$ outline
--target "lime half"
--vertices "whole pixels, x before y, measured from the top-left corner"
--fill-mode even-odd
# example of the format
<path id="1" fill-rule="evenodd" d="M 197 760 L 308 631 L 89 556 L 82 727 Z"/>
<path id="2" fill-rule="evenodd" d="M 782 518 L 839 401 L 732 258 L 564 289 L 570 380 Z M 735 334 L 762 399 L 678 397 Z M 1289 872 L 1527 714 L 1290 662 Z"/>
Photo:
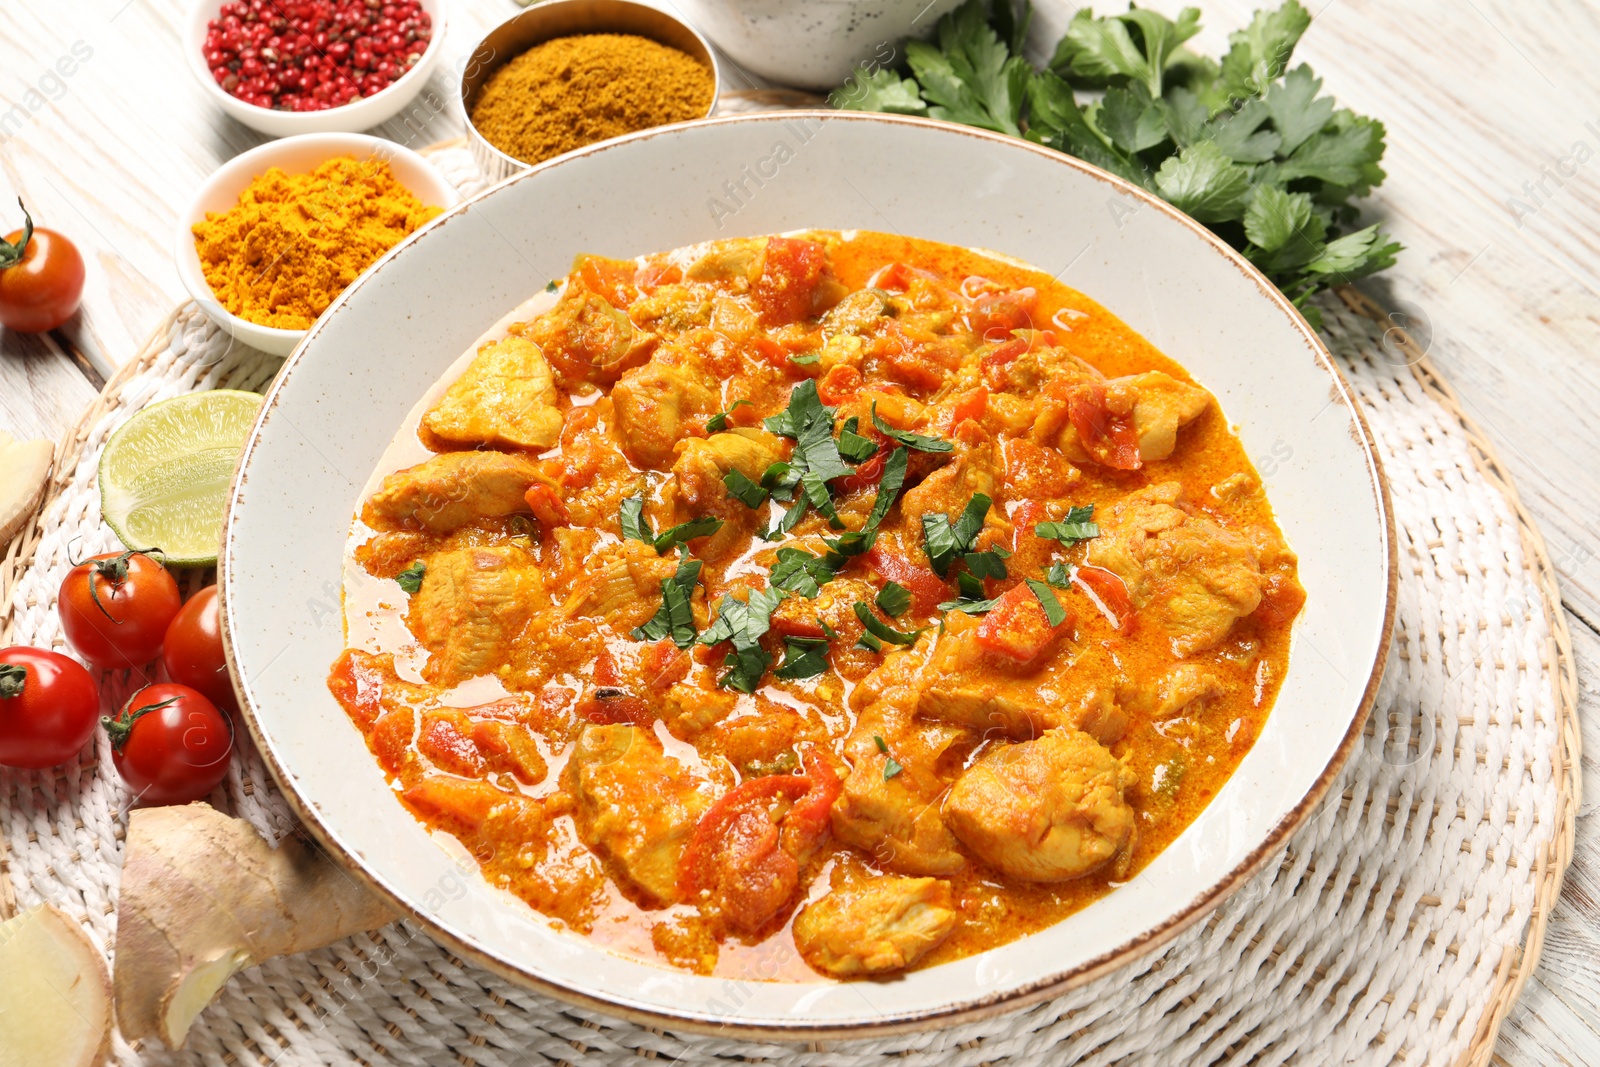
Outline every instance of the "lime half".
<path id="1" fill-rule="evenodd" d="M 229 484 L 241 449 L 264 399 L 257 393 L 233 390 L 217 390 L 188 394 L 155 404 L 135 414 L 112 435 L 102 454 L 98 473 L 103 517 L 129 549 L 159 549 L 167 563 L 186 566 L 209 565 L 217 560 Z"/>

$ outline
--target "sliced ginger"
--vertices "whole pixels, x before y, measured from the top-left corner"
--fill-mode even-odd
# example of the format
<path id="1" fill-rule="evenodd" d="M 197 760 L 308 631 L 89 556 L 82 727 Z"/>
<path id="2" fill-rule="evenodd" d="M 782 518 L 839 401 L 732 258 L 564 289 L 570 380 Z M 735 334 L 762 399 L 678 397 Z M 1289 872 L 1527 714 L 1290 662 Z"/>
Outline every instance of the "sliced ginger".
<path id="1" fill-rule="evenodd" d="M 6 472 L 0 479 L 0 552 L 15 537 L 32 518 L 44 491 L 54 451 L 52 443 L 42 440 L 17 441 L 10 434 L 0 431 L 0 471 Z"/>
<path id="2" fill-rule="evenodd" d="M 0 1064 L 95 1067 L 105 1062 L 110 1049 L 111 1021 L 111 988 L 105 960 L 78 923 L 54 906 L 41 905 L 0 924 Z"/>

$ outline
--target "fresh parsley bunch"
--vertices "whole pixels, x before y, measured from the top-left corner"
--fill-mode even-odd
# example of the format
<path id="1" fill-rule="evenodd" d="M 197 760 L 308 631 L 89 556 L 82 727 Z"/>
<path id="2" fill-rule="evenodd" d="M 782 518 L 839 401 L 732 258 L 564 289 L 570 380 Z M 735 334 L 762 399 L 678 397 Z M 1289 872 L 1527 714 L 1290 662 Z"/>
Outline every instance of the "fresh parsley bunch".
<path id="1" fill-rule="evenodd" d="M 1355 202 L 1383 181 L 1384 128 L 1380 122 L 1338 107 L 1307 64 L 1290 69 L 1288 60 L 1312 18 L 1298 0 L 1256 13 L 1248 27 L 1230 36 L 1230 50 L 1218 63 L 1183 47 L 1199 31 L 1199 10 L 1185 7 L 1175 20 L 1140 8 L 1102 18 L 1080 8 L 1044 71 L 1021 56 L 1032 14 L 1025 0 L 970 0 L 938 21 L 935 42 L 909 41 L 905 47 L 906 70 L 860 70 L 829 99 L 844 109 L 925 115 L 1022 137 L 1073 155 L 1149 190 L 1209 227 L 1248 258 L 1317 326 L 1321 315 L 1307 300 L 1325 288 L 1389 268 L 1401 247 L 1374 225 L 1358 229 Z M 1095 98 L 1080 106 L 1073 89 L 1089 90 Z"/>

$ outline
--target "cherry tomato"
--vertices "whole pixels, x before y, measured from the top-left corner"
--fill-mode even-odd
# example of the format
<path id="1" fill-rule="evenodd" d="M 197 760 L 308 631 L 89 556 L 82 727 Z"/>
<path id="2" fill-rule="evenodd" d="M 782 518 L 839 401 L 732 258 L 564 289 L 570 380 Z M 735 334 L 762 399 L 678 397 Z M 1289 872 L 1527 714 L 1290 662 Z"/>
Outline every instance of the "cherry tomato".
<path id="1" fill-rule="evenodd" d="M 184 603 L 167 628 L 161 656 L 169 679 L 197 690 L 222 709 L 236 710 L 236 700 L 222 645 L 219 615 L 217 585 L 204 588 Z"/>
<path id="2" fill-rule="evenodd" d="M 79 306 L 85 277 L 84 261 L 74 244 L 62 234 L 48 229 L 36 229 L 24 207 L 25 227 L 9 234 L 0 248 L 0 324 L 18 332 L 33 333 L 56 329 L 72 316 Z"/>
<path id="3" fill-rule="evenodd" d="M 44 768 L 66 762 L 81 750 L 92 734 L 99 715 L 99 693 L 94 679 L 79 663 L 52 651 L 22 645 L 0 650 L 0 765 L 27 768 Z"/>
<path id="4" fill-rule="evenodd" d="M 103 669 L 138 667 L 151 662 L 160 652 L 168 628 L 182 605 L 176 581 L 158 561 L 145 554 L 131 551 L 94 557 L 75 566 L 64 580 L 59 593 L 59 607 L 64 633 L 73 650 L 90 664 Z"/>
<path id="5" fill-rule="evenodd" d="M 233 755 L 233 732 L 227 717 L 204 695 L 187 685 L 157 682 L 134 693 L 115 718 L 106 715 L 102 720 L 113 748 L 113 763 L 140 805 L 155 806 L 187 803 L 205 798 L 226 775 Z"/>

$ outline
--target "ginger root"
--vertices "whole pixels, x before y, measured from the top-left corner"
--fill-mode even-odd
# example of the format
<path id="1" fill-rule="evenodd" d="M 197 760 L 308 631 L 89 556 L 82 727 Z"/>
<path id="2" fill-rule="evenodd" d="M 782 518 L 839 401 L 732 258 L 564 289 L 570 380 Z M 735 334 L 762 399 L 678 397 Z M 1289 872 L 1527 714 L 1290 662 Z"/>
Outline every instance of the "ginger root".
<path id="1" fill-rule="evenodd" d="M 111 1041 L 111 989 L 105 959 L 76 921 L 52 905 L 37 906 L 0 925 L 0 1064 L 49 1064 L 53 1067 L 98 1067 L 106 1061 Z"/>
<path id="2" fill-rule="evenodd" d="M 118 1027 L 128 1041 L 156 1035 L 170 1048 L 179 1048 L 190 1025 L 232 975 L 267 958 L 312 950 L 393 921 L 395 913 L 321 852 L 292 837 L 274 848 L 245 821 L 230 818 L 202 803 L 134 810 L 129 820 L 115 949 L 114 987 Z"/>
<path id="3" fill-rule="evenodd" d="M 0 471 L 8 472 L 0 484 L 0 552 L 32 519 L 44 492 L 55 449 L 50 442 L 41 440 L 17 441 L 10 434 L 0 431 Z"/>

